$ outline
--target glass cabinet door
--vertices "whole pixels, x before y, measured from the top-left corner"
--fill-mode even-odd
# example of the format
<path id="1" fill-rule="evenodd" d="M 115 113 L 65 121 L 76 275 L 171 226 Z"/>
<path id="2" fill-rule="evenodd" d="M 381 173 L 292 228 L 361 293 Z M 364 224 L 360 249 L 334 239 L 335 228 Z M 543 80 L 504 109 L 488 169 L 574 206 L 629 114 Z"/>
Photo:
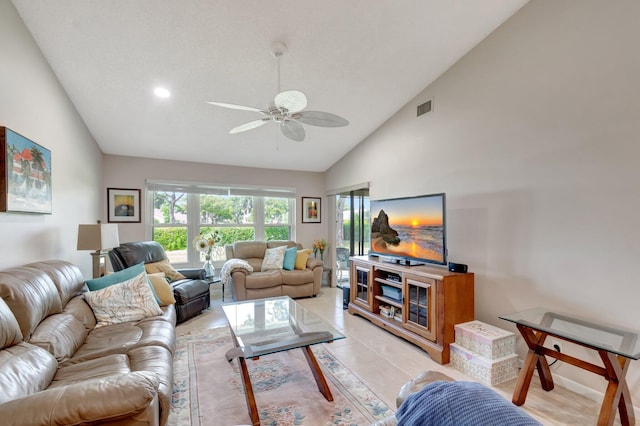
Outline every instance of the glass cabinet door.
<path id="1" fill-rule="evenodd" d="M 370 267 L 365 267 L 355 264 L 352 270 L 354 275 L 352 278 L 351 290 L 352 296 L 352 301 L 369 310 L 371 310 L 371 305 L 372 297 L 370 284 L 371 272 Z"/>
<path id="2" fill-rule="evenodd" d="M 405 306 L 404 310 L 405 314 L 405 320 L 404 327 L 435 342 L 436 339 L 435 308 L 435 281 L 430 279 L 422 278 L 418 281 L 406 276 L 405 281 Z"/>

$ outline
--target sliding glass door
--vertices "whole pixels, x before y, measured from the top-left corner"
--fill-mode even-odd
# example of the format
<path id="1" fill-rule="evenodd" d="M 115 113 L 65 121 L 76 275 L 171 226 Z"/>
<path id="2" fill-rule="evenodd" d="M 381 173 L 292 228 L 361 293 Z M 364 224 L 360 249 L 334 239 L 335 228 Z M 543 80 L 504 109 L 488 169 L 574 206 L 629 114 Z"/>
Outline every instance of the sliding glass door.
<path id="1" fill-rule="evenodd" d="M 349 256 L 358 255 L 366 255 L 370 247 L 370 220 L 369 191 L 368 188 L 336 194 L 336 240 L 337 280 L 338 288 L 349 281 L 349 264 L 348 260 Z"/>

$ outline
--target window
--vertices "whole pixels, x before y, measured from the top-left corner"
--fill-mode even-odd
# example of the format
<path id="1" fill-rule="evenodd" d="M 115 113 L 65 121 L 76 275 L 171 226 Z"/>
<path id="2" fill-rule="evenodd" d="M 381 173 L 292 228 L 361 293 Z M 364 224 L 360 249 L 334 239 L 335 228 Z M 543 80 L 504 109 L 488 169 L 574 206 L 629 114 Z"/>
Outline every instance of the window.
<path id="1" fill-rule="evenodd" d="M 164 247 L 171 263 L 187 266 L 200 266 L 204 261 L 204 255 L 196 250 L 191 243 L 200 234 L 206 235 L 217 231 L 221 241 L 212 253 L 212 259 L 221 265 L 226 259 L 224 245 L 243 240 L 268 240 L 295 239 L 295 192 L 291 189 L 269 189 L 257 187 L 221 187 L 198 184 L 170 183 L 147 181 L 147 200 L 152 200 L 152 206 L 148 210 L 153 219 L 147 222 L 151 224 L 150 237 Z"/>

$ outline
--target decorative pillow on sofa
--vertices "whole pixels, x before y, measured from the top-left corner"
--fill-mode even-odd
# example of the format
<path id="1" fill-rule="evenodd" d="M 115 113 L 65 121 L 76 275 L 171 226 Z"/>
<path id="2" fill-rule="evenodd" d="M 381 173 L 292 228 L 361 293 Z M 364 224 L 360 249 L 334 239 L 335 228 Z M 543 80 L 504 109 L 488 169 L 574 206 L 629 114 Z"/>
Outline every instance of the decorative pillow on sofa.
<path id="1" fill-rule="evenodd" d="M 140 263 L 120 271 L 108 274 L 102 277 L 85 281 L 90 291 L 95 291 L 103 289 L 113 285 L 121 283 L 137 276 L 142 273 L 145 273 L 145 264 Z M 154 288 L 149 280 L 146 281 L 152 292 L 157 303 L 160 304 L 161 300 L 157 295 Z"/>
<path id="2" fill-rule="evenodd" d="M 86 283 L 90 291 L 95 291 L 103 289 L 112 285 L 120 283 L 131 279 L 146 271 L 143 262 L 130 267 L 98 278 L 87 280 Z"/>
<path id="3" fill-rule="evenodd" d="M 148 274 L 147 277 L 151 283 L 154 289 L 156 294 L 160 300 L 160 306 L 164 306 L 177 303 L 176 302 L 173 291 L 166 278 L 165 273 L 161 272 L 160 273 Z"/>
<path id="4" fill-rule="evenodd" d="M 168 277 L 170 281 L 173 281 L 187 278 L 179 272 L 170 264 L 168 259 L 166 259 L 161 261 L 152 263 L 145 264 L 144 267 L 147 273 L 151 274 L 161 272 L 165 273 L 166 277 Z"/>
<path id="5" fill-rule="evenodd" d="M 283 269 L 286 270 L 290 270 L 288 271 L 294 270 L 297 254 L 298 249 L 296 246 L 286 249 L 284 256 L 283 265 Z"/>
<path id="6" fill-rule="evenodd" d="M 300 270 L 302 270 L 306 269 L 306 264 L 311 252 L 311 249 L 302 249 L 304 250 L 299 250 L 296 255 L 295 265 L 295 269 Z"/>
<path id="7" fill-rule="evenodd" d="M 109 286 L 103 289 L 84 293 L 84 298 L 92 309 L 97 321 L 96 328 L 126 322 L 139 320 L 148 317 L 160 315 L 163 313 L 155 299 L 147 280 L 145 272 L 129 280 Z"/>
<path id="8" fill-rule="evenodd" d="M 261 267 L 261 271 L 274 270 L 279 270 L 283 268 L 283 264 L 284 260 L 285 252 L 287 248 L 286 246 L 280 246 L 274 248 L 266 249 L 265 253 Z"/>

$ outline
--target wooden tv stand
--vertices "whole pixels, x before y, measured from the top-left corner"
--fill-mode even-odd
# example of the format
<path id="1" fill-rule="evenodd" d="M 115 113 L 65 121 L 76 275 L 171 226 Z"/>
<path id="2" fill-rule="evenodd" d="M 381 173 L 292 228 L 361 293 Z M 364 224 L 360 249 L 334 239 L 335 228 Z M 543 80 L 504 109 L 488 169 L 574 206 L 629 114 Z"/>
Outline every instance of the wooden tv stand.
<path id="1" fill-rule="evenodd" d="M 433 360 L 441 364 L 449 364 L 450 356 L 449 344 L 455 341 L 454 325 L 460 323 L 474 320 L 474 273 L 452 273 L 443 267 L 427 266 L 407 266 L 381 261 L 377 257 L 355 256 L 350 258 L 350 302 L 348 308 L 349 313 L 359 315 L 369 320 L 376 325 L 418 346 L 427 352 Z M 390 308 L 385 315 L 380 311 L 381 306 Z"/>

